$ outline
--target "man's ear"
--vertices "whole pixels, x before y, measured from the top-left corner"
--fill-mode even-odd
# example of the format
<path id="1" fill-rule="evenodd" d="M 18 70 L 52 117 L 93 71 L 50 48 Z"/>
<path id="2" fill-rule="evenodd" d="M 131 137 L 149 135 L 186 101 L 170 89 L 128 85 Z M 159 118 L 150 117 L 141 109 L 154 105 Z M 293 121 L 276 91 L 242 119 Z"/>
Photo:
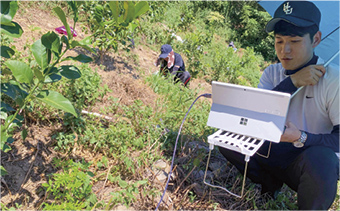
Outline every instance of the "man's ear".
<path id="1" fill-rule="evenodd" d="M 321 35 L 322 35 L 320 31 L 319 31 L 314 35 L 312 45 L 313 49 L 314 48 L 320 44 L 321 40 Z"/>

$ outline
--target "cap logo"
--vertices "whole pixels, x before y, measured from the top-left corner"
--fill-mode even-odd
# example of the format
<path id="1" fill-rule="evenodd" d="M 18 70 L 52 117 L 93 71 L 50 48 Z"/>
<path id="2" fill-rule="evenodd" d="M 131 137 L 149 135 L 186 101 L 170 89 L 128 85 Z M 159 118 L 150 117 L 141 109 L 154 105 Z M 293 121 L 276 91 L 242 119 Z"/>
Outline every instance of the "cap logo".
<path id="1" fill-rule="evenodd" d="M 283 10 L 287 15 L 292 13 L 293 9 L 292 7 L 291 9 L 291 5 L 290 7 L 289 2 L 287 2 L 287 3 L 283 5 Z"/>

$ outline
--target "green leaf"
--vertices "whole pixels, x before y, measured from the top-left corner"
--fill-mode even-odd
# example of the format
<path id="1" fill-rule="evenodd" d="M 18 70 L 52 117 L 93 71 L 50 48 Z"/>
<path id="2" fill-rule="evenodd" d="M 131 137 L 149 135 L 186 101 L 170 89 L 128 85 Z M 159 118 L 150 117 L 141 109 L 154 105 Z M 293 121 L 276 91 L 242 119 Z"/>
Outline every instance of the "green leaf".
<path id="1" fill-rule="evenodd" d="M 85 3 L 84 1 L 74 1 L 76 2 L 76 6 L 79 7 Z"/>
<path id="2" fill-rule="evenodd" d="M 62 78 L 63 77 L 57 74 L 49 74 L 51 75 L 47 75 L 45 78 L 44 83 L 54 83 L 60 81 Z"/>
<path id="3" fill-rule="evenodd" d="M 125 188 L 129 185 L 128 184 L 127 182 L 123 180 L 119 180 L 119 186 L 124 189 Z"/>
<path id="4" fill-rule="evenodd" d="M 89 36 L 87 37 L 86 37 L 82 40 L 78 42 L 80 45 L 90 45 L 92 42 L 91 37 Z"/>
<path id="5" fill-rule="evenodd" d="M 8 116 L 6 112 L 0 111 L 0 119 L 1 119 L 5 120 Z M 2 102 L 1 103 L 2 105 Z"/>
<path id="6" fill-rule="evenodd" d="M 57 7 L 53 9 L 55 11 L 59 18 L 62 22 L 64 25 L 67 32 L 68 38 L 70 41 L 73 37 L 73 35 L 71 31 L 70 27 L 67 22 L 67 20 L 65 14 L 61 8 L 59 7 Z"/>
<path id="7" fill-rule="evenodd" d="M 53 68 L 46 68 L 44 71 L 44 75 L 49 75 L 59 73 L 60 70 L 56 67 L 51 67 Z"/>
<path id="8" fill-rule="evenodd" d="M 3 24 L 11 22 L 16 13 L 18 9 L 18 5 L 17 1 L 1 1 L 1 24 Z"/>
<path id="9" fill-rule="evenodd" d="M 129 24 L 129 29 L 132 33 L 138 25 L 132 22 Z"/>
<path id="10" fill-rule="evenodd" d="M 64 65 L 66 66 L 62 66 L 60 67 L 61 71 L 60 74 L 65 77 L 69 79 L 76 79 L 81 77 L 81 73 L 77 67 L 69 65 Z"/>
<path id="11" fill-rule="evenodd" d="M 111 182 L 115 182 L 115 178 L 110 174 L 108 176 L 108 180 Z"/>
<path id="12" fill-rule="evenodd" d="M 5 65 L 11 70 L 13 75 L 19 83 L 26 83 L 30 84 L 33 80 L 33 73 L 30 67 L 26 64 L 24 62 L 12 60 L 9 60 L 5 62 Z"/>
<path id="13" fill-rule="evenodd" d="M 7 128 L 7 132 L 11 134 L 13 131 L 22 126 L 23 118 L 21 115 L 17 115 L 15 116 L 13 115 L 15 114 L 11 115 L 7 118 L 6 117 L 5 124 L 8 125 L 9 123 L 9 127 Z M 8 137 L 7 142 L 9 143 L 13 143 L 14 139 L 12 137 Z M 11 121 L 14 117 L 14 119 L 11 123 Z"/>
<path id="14" fill-rule="evenodd" d="M 4 128 L 6 128 L 2 126 L 1 131 L 1 135 L 0 146 L 0 150 L 3 150 L 5 144 L 8 138 L 7 132 L 6 132 Z"/>
<path id="15" fill-rule="evenodd" d="M 149 6 L 148 2 L 144 1 L 142 1 L 138 2 L 135 6 L 135 14 L 134 18 L 136 18 L 141 15 L 145 13 L 149 10 Z"/>
<path id="16" fill-rule="evenodd" d="M 0 25 L 2 26 L 6 26 L 13 27 L 17 26 L 15 24 L 15 22 L 11 22 L 13 21 L 6 23 Z"/>
<path id="17" fill-rule="evenodd" d="M 57 92 L 48 90 L 43 90 L 37 95 L 37 99 L 55 108 L 60 109 L 66 112 L 68 112 L 72 114 L 77 117 L 79 117 L 78 116 L 73 106 L 69 100 L 64 97 L 64 96 Z"/>
<path id="18" fill-rule="evenodd" d="M 108 1 L 112 14 L 113 17 L 116 22 L 118 22 L 119 12 L 120 11 L 119 8 L 119 2 L 117 1 Z"/>
<path id="19" fill-rule="evenodd" d="M 61 41 L 66 44 L 66 48 L 69 49 L 70 47 L 68 39 L 66 36 L 62 36 Z"/>
<path id="20" fill-rule="evenodd" d="M 71 45 L 73 49 L 74 48 L 78 46 L 90 51 L 93 53 L 95 53 L 95 50 L 90 47 L 86 45 L 84 45 L 77 41 L 72 41 Z"/>
<path id="21" fill-rule="evenodd" d="M 19 24 L 15 22 L 10 22 L 13 24 L 7 25 L 1 24 L 0 32 L 1 32 L 15 38 L 19 38 L 22 35 L 23 31 L 23 30 Z"/>
<path id="22" fill-rule="evenodd" d="M 99 5 L 98 4 L 95 8 L 94 15 L 95 18 L 98 23 L 102 22 L 104 20 L 101 18 L 105 17 L 103 16 L 104 10 L 103 6 Z"/>
<path id="23" fill-rule="evenodd" d="M 138 183 L 136 184 L 141 185 L 145 184 L 149 181 L 145 180 L 141 180 L 136 182 Z"/>
<path id="24" fill-rule="evenodd" d="M 5 168 L 1 165 L 0 168 L 0 175 L 1 177 L 7 175 L 8 175 L 8 173 Z"/>
<path id="25" fill-rule="evenodd" d="M 133 21 L 135 14 L 135 10 L 134 3 L 131 1 L 124 1 L 124 12 L 123 19 L 124 17 L 124 22 L 127 24 Z"/>
<path id="26" fill-rule="evenodd" d="M 102 161 L 106 168 L 108 165 L 108 159 L 104 156 L 103 158 L 102 156 Z"/>
<path id="27" fill-rule="evenodd" d="M 12 75 L 12 73 L 9 68 L 7 68 L 4 66 L 2 66 L 0 72 L 2 76 L 8 75 Z"/>
<path id="28" fill-rule="evenodd" d="M 50 64 L 52 57 L 52 51 L 50 49 L 46 49 L 47 53 L 47 64 Z"/>
<path id="29" fill-rule="evenodd" d="M 28 134 L 26 129 L 24 129 L 21 131 L 21 135 L 24 141 L 26 139 L 27 135 Z"/>
<path id="30" fill-rule="evenodd" d="M 14 142 L 14 138 L 13 137 L 9 137 L 7 140 L 7 143 L 12 144 Z"/>
<path id="31" fill-rule="evenodd" d="M 64 61 L 73 59 L 72 60 L 78 61 L 84 63 L 92 62 L 93 60 L 92 58 L 83 54 L 80 54 L 76 57 L 68 56 L 68 57 L 63 60 Z"/>
<path id="32" fill-rule="evenodd" d="M 12 149 L 9 145 L 5 144 L 4 143 L 3 149 L 2 149 L 5 153 L 10 151 Z"/>
<path id="33" fill-rule="evenodd" d="M 4 102 L 1 102 L 1 111 L 7 111 L 5 112 L 15 111 L 10 105 Z"/>
<path id="34" fill-rule="evenodd" d="M 48 56 L 46 47 L 43 45 L 41 39 L 39 39 L 32 45 L 31 50 L 34 56 L 36 61 L 41 68 L 44 69 L 47 67 L 48 63 Z"/>
<path id="35" fill-rule="evenodd" d="M 80 4 L 76 1 L 67 1 L 68 4 L 71 8 L 73 12 L 73 17 L 74 15 L 73 19 L 75 23 L 76 22 L 78 21 L 78 7 L 80 7 Z"/>
<path id="36" fill-rule="evenodd" d="M 86 174 L 91 177 L 94 177 L 95 175 L 95 174 L 89 171 L 87 171 Z"/>
<path id="37" fill-rule="evenodd" d="M 194 166 L 198 167 L 201 161 L 201 159 L 199 158 L 195 158 L 193 162 Z"/>
<path id="38" fill-rule="evenodd" d="M 25 98 L 28 96 L 28 93 L 23 90 L 17 85 L 14 83 L 13 82 L 15 81 L 10 81 L 10 83 L 2 83 L 1 86 L 1 92 L 6 94 L 6 95 L 10 97 L 20 106 L 22 106 Z"/>
<path id="39" fill-rule="evenodd" d="M 49 49 L 54 52 L 58 54 L 58 55 L 62 52 L 58 51 L 61 49 L 60 46 L 60 39 L 58 35 L 54 32 L 49 32 L 45 34 L 41 37 L 42 43 L 47 49 Z"/>
<path id="40" fill-rule="evenodd" d="M 15 53 L 15 51 L 9 47 L 7 46 L 2 46 L 0 47 L 1 49 L 1 57 L 9 58 L 13 56 Z"/>
<path id="41" fill-rule="evenodd" d="M 34 67 L 34 71 L 33 71 L 35 76 L 40 80 L 38 81 L 44 81 L 44 77 L 42 73 L 39 69 L 35 68 Z"/>

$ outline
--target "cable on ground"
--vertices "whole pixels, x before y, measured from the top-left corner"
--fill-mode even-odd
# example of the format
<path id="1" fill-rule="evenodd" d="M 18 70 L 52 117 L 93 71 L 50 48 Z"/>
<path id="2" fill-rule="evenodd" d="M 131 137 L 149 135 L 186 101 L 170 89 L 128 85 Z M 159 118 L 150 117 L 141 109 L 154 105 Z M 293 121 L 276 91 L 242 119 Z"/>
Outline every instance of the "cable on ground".
<path id="1" fill-rule="evenodd" d="M 212 94 L 206 93 L 197 97 L 191 105 L 188 110 L 185 116 L 182 121 L 181 125 L 179 129 L 175 144 L 174 148 L 174 152 L 173 153 L 171 165 L 169 174 L 168 175 L 168 179 L 162 196 L 155 210 L 156 211 L 157 211 L 160 205 L 163 200 L 165 194 L 168 187 L 168 186 L 171 176 L 173 168 L 174 160 L 176 152 L 177 145 L 178 141 L 184 122 L 185 121 L 188 114 L 193 106 L 200 97 L 211 98 L 212 96 Z"/>

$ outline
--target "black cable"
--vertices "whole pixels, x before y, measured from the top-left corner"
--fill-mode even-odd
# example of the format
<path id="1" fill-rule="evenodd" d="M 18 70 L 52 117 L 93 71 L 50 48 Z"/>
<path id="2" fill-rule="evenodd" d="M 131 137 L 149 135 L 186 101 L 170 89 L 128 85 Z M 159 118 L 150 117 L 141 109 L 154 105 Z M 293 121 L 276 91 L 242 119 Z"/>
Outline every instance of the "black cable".
<path id="1" fill-rule="evenodd" d="M 339 26 L 331 32 L 326 36 L 324 38 L 323 37 L 321 41 L 323 41 L 324 40 L 336 31 L 339 30 L 340 26 Z"/>
<path id="2" fill-rule="evenodd" d="M 168 175 L 168 179 L 166 184 L 165 189 L 161 198 L 155 210 L 156 211 L 157 211 L 160 205 L 163 200 L 165 194 L 168 186 L 168 184 L 170 180 L 173 168 L 173 165 L 176 152 L 177 145 L 181 130 L 182 130 L 182 127 L 187 116 L 193 106 L 200 97 L 212 98 L 212 94 L 210 94 L 206 93 L 201 95 L 196 98 L 189 108 L 185 116 L 182 121 L 181 125 L 178 132 L 178 135 L 176 139 L 173 155 L 171 164 L 170 171 Z"/>

